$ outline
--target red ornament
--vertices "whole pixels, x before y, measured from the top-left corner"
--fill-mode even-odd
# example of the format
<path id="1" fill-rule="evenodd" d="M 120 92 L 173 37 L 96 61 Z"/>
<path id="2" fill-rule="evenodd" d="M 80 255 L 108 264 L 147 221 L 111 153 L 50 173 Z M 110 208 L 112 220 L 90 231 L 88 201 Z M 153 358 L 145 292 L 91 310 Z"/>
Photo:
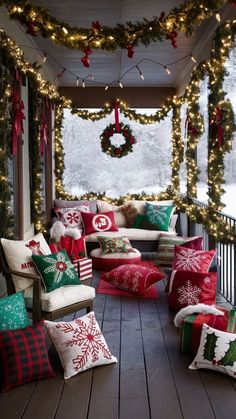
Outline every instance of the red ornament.
<path id="1" fill-rule="evenodd" d="M 98 20 L 93 22 L 92 23 L 92 27 L 94 30 L 95 31 L 100 31 L 101 30 L 101 26 Z"/>
<path id="2" fill-rule="evenodd" d="M 166 37 L 166 39 L 170 39 L 171 41 L 172 46 L 175 48 L 177 48 L 177 39 L 178 33 L 176 31 L 172 31 L 168 33 Z"/>
<path id="3" fill-rule="evenodd" d="M 82 62 L 84 66 L 88 68 L 90 65 L 89 57 L 86 55 L 81 58 L 81 62 Z"/>
<path id="4" fill-rule="evenodd" d="M 88 68 L 90 65 L 89 55 L 92 54 L 92 49 L 91 51 L 90 47 L 86 47 L 85 49 L 84 47 L 84 51 L 85 55 L 81 58 L 81 62 L 82 62 L 84 66 Z"/>
<path id="5" fill-rule="evenodd" d="M 27 25 L 27 29 L 26 34 L 28 34 L 32 36 L 35 36 L 36 38 L 37 34 L 37 29 L 35 25 L 31 22 L 30 21 Z"/>
<path id="6" fill-rule="evenodd" d="M 128 51 L 127 55 L 129 58 L 133 58 L 134 54 L 134 46 L 132 45 L 128 45 L 127 47 Z"/>

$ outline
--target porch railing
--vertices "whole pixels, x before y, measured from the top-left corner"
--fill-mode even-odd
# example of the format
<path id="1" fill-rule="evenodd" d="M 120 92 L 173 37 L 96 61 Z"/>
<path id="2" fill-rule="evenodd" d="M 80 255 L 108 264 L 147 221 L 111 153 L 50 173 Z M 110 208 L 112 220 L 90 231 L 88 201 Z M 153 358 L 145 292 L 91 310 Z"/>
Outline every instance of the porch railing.
<path id="1" fill-rule="evenodd" d="M 236 245 L 233 243 L 225 244 L 217 241 L 214 245 L 217 251 L 218 282 L 218 290 L 221 295 L 232 305 L 236 305 Z M 196 235 L 203 235 L 203 248 L 206 249 L 212 248 L 212 241 L 204 228 L 204 226 L 200 224 L 194 223 L 187 219 L 186 214 L 181 213 L 181 229 L 182 233 L 189 236 Z M 231 227 L 236 228 L 236 219 L 232 217 L 221 212 L 218 212 L 219 216 L 227 222 Z M 194 203 L 203 208 L 207 205 L 195 199 L 191 199 Z"/>

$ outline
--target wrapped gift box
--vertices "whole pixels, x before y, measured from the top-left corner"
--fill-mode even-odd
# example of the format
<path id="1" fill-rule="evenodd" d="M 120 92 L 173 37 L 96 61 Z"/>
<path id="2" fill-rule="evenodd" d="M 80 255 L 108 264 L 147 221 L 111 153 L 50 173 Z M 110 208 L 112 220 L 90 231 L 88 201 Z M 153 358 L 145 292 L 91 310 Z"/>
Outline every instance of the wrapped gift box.
<path id="1" fill-rule="evenodd" d="M 88 258 L 84 257 L 84 258 L 73 259 L 73 261 L 72 262 L 76 270 L 81 281 L 92 277 L 92 260 Z"/>
<path id="2" fill-rule="evenodd" d="M 216 307 L 225 313 L 223 316 L 219 316 L 211 314 L 196 314 L 190 315 L 185 318 L 181 329 L 180 344 L 180 351 L 185 353 L 196 354 L 199 346 L 202 328 L 203 323 L 204 323 L 214 328 L 219 330 L 226 331 L 234 333 L 236 332 L 236 309 L 227 310 L 227 309 L 220 307 Z"/>

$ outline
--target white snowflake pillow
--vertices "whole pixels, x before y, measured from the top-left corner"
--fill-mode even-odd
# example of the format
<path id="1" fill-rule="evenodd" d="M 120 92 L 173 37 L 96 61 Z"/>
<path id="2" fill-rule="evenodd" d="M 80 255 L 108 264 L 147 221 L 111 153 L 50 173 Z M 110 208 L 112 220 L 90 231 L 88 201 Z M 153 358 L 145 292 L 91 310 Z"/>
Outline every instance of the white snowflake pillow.
<path id="1" fill-rule="evenodd" d="M 64 371 L 64 378 L 68 379 L 77 374 L 93 367 L 117 362 L 117 358 L 112 355 L 109 349 L 95 317 L 94 312 L 90 312 L 84 316 L 76 319 L 70 322 L 57 322 L 45 321 L 44 323 L 59 355 Z"/>
<path id="2" fill-rule="evenodd" d="M 191 369 L 197 369 L 204 368 L 220 372 L 229 375 L 234 378 L 236 378 L 236 334 L 231 333 L 218 330 L 211 327 L 205 324 L 203 324 L 200 343 L 197 354 L 193 362 L 189 367 Z"/>
<path id="3" fill-rule="evenodd" d="M 170 279 L 169 288 L 169 309 L 176 312 L 185 307 L 189 305 L 193 305 L 197 304 L 202 303 L 209 305 L 213 305 L 216 303 L 217 285 L 217 272 L 208 272 L 206 273 L 198 272 L 180 271 L 174 270 L 171 275 Z"/>
<path id="4" fill-rule="evenodd" d="M 211 250 L 207 251 L 197 250 L 176 245 L 174 251 L 173 269 L 185 271 L 202 272 L 208 272 L 212 262 L 216 254 L 216 250 Z"/>
<path id="5" fill-rule="evenodd" d="M 82 204 L 72 208 L 56 208 L 55 211 L 57 216 L 64 225 L 66 227 L 74 228 L 75 227 L 79 228 L 81 231 L 83 228 L 82 218 L 81 215 L 81 211 L 86 213 L 90 212 L 89 203 L 84 203 Z"/>

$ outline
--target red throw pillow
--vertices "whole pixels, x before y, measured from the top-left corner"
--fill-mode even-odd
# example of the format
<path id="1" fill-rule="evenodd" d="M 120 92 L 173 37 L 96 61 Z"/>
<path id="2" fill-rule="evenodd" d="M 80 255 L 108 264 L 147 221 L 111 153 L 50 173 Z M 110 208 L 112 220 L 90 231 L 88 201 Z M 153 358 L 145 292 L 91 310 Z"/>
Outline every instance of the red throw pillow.
<path id="1" fill-rule="evenodd" d="M 176 245 L 174 250 L 174 254 L 173 269 L 178 270 L 196 272 L 208 272 L 211 264 L 213 260 L 216 253 L 216 250 L 204 251 L 191 249 L 181 246 Z"/>
<path id="2" fill-rule="evenodd" d="M 213 305 L 216 303 L 217 285 L 217 272 L 210 272 L 204 273 L 184 271 L 178 271 L 174 270 L 171 275 L 170 279 L 169 290 L 169 309 L 174 311 L 178 311 L 184 307 L 197 304 L 202 303 L 209 305 Z"/>
<path id="3" fill-rule="evenodd" d="M 4 392 L 20 385 L 33 381 L 55 376 L 50 364 L 46 344 L 46 332 L 43 325 L 43 321 L 38 324 L 21 329 L 13 330 L 5 330 L 0 332 L 0 360 L 2 376 L 2 386 Z"/>
<path id="4" fill-rule="evenodd" d="M 83 220 L 84 228 L 84 232 L 86 236 L 95 232 L 112 231 L 118 231 L 118 229 L 115 223 L 114 214 L 111 210 L 110 212 L 102 213 L 89 213 L 81 212 L 81 215 Z"/>
<path id="5" fill-rule="evenodd" d="M 186 242 L 181 244 L 182 247 L 184 247 L 196 250 L 202 250 L 202 246 L 203 238 L 204 237 L 199 236 L 195 237 L 186 241 Z"/>
<path id="6" fill-rule="evenodd" d="M 100 278 L 112 284 L 117 287 L 130 292 L 140 295 L 144 294 L 158 281 L 164 278 L 164 275 L 160 272 L 158 268 L 152 269 L 138 265 L 131 264 L 127 265 L 122 265 L 116 268 L 109 272 L 105 273 Z"/>

